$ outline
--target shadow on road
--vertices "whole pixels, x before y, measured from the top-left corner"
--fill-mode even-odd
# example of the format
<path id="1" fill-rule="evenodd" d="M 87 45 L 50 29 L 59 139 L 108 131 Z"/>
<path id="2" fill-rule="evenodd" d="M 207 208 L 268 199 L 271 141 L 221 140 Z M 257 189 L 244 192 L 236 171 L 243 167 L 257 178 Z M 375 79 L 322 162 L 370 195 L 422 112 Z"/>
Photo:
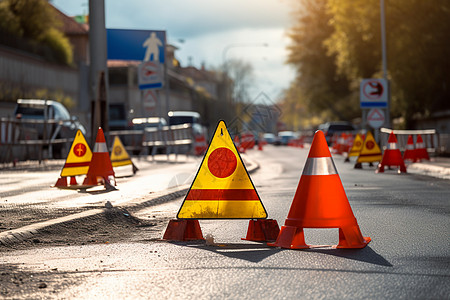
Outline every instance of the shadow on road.
<path id="1" fill-rule="evenodd" d="M 257 244 L 237 243 L 219 243 L 212 245 L 208 245 L 204 243 L 200 244 L 189 244 L 182 245 L 185 246 L 194 248 L 213 252 L 217 254 L 223 255 L 230 258 L 234 258 L 256 263 L 261 261 L 272 255 L 274 255 L 282 250 L 271 247 L 268 246 L 264 243 Z"/>
<path id="2" fill-rule="evenodd" d="M 240 259 L 252 262 L 259 262 L 270 256 L 282 251 L 286 251 L 290 249 L 285 249 L 270 247 L 263 243 L 257 244 L 219 243 L 211 245 L 208 245 L 203 242 L 199 243 L 191 242 L 171 242 L 174 244 L 209 251 L 232 258 Z M 313 252 L 359 261 L 382 266 L 393 267 L 393 265 L 383 257 L 368 246 L 362 249 L 346 249 L 316 248 L 297 250 L 293 250 L 296 251 Z"/>
<path id="3" fill-rule="evenodd" d="M 362 249 L 317 249 L 319 248 L 308 249 L 307 251 L 315 252 L 339 257 L 358 261 L 365 262 L 377 265 L 392 267 L 394 266 L 388 261 L 368 246 Z"/>

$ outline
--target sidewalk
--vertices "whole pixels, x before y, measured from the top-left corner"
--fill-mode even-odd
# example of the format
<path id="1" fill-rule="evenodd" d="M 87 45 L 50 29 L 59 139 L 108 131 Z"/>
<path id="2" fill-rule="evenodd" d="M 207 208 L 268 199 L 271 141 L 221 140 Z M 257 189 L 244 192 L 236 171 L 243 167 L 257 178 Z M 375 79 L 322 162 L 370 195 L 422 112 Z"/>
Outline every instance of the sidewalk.
<path id="1" fill-rule="evenodd" d="M 37 235 L 46 228 L 60 224 L 72 222 L 76 220 L 92 218 L 106 212 L 111 208 L 105 207 L 89 209 L 89 210 L 39 222 L 18 228 L 0 232 L 0 246 L 12 247 L 16 243 L 25 240 L 33 239 L 33 237 Z M 187 185 L 181 185 L 158 192 L 153 193 L 145 197 L 139 197 L 134 199 L 130 199 L 122 203 L 118 207 L 122 207 L 126 209 L 142 209 L 151 205 L 165 203 L 185 196 L 190 186 L 188 183 Z M 35 161 L 22 162 L 14 167 L 10 165 L 0 169 L 0 172 L 10 170 L 19 171 L 46 170 L 59 170 L 64 163 L 64 160 L 49 160 L 40 164 Z M 240 155 L 247 169 L 250 174 L 256 171 L 259 167 L 258 163 L 249 158 L 245 153 Z M 167 156 L 163 155 L 155 156 L 154 163 L 165 164 L 169 165 L 177 162 L 174 155 L 170 160 L 167 160 Z M 186 160 L 186 156 L 179 156 L 180 161 Z"/>
<path id="2" fill-rule="evenodd" d="M 433 157 L 428 161 L 424 161 L 415 163 L 407 164 L 407 172 L 416 174 L 420 174 L 444 179 L 450 179 L 450 158 L 446 157 Z"/>

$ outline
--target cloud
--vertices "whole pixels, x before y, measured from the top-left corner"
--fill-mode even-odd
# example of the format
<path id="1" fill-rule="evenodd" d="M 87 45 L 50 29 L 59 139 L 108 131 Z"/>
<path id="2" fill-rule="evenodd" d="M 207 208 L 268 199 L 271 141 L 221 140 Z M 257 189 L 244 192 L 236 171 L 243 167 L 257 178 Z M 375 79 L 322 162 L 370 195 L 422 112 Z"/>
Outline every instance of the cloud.
<path id="1" fill-rule="evenodd" d="M 114 28 L 145 29 L 154 29 L 167 30 L 173 35 L 188 39 L 214 32 L 230 31 L 243 28 L 252 29 L 283 28 L 289 26 L 289 6 L 286 0 L 247 0 L 243 1 L 235 0 L 224 1 L 196 0 L 185 1 L 179 0 L 162 0 L 156 1 L 136 0 L 120 1 L 106 0 L 107 27 Z"/>

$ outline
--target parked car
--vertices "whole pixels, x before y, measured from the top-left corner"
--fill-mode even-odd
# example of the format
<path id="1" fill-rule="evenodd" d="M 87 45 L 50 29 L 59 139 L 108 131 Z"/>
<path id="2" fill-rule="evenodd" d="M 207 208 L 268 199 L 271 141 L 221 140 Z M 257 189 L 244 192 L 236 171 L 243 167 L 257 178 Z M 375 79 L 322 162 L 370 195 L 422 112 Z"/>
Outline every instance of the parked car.
<path id="1" fill-rule="evenodd" d="M 166 120 L 164 118 L 154 117 L 151 117 L 147 118 L 136 118 L 132 119 L 133 129 L 134 130 L 145 130 L 145 128 L 161 128 L 168 125 Z M 154 148 L 153 146 L 149 146 L 148 149 L 148 153 L 159 154 L 165 153 L 166 150 L 164 146 L 162 146 Z M 145 132 L 144 135 L 145 137 Z"/>
<path id="2" fill-rule="evenodd" d="M 175 125 L 187 124 L 191 124 L 193 133 L 196 141 L 199 137 L 206 141 L 208 140 L 207 128 L 201 124 L 201 117 L 198 112 L 190 111 L 169 111 L 168 114 L 168 121 L 170 126 Z M 179 153 L 186 153 L 190 152 L 195 151 L 195 142 L 194 145 L 183 145 L 178 148 Z"/>
<path id="3" fill-rule="evenodd" d="M 190 111 L 172 111 L 168 112 L 168 117 L 169 125 L 176 125 L 185 124 L 187 123 L 192 125 L 193 131 L 195 135 L 205 135 L 206 139 L 206 133 L 207 133 L 206 129 L 201 123 L 201 117 L 199 113 L 198 112 Z"/>
<path id="4" fill-rule="evenodd" d="M 276 140 L 276 136 L 272 133 L 264 133 L 263 136 L 263 141 L 267 142 L 269 144 L 274 144 Z"/>
<path id="5" fill-rule="evenodd" d="M 109 130 L 113 131 L 124 130 L 130 130 L 132 126 L 132 124 L 129 120 L 127 112 L 127 110 L 124 103 L 111 103 L 113 104 L 109 104 Z"/>
<path id="6" fill-rule="evenodd" d="M 278 134 L 280 140 L 280 144 L 283 145 L 287 145 L 291 139 L 293 139 L 297 138 L 297 134 L 295 132 L 289 131 L 280 131 Z"/>
<path id="7" fill-rule="evenodd" d="M 86 132 L 85 127 L 81 124 L 76 116 L 71 116 L 69 112 L 64 105 L 54 100 L 34 99 L 18 99 L 14 112 L 17 119 L 24 120 L 22 126 L 36 130 L 39 139 L 47 139 L 74 138 L 79 129 L 85 136 Z M 62 158 L 68 153 L 65 153 L 67 149 L 63 143 L 53 144 L 52 147 L 53 153 L 55 158 Z M 27 123 L 27 120 L 37 122 Z"/>
<path id="8" fill-rule="evenodd" d="M 355 131 L 355 128 L 352 123 L 344 121 L 338 121 L 336 122 L 329 122 L 319 125 L 318 130 L 324 131 L 323 132 L 325 136 L 328 144 L 329 145 L 331 144 L 331 140 L 334 134 L 336 133 L 351 132 Z"/>

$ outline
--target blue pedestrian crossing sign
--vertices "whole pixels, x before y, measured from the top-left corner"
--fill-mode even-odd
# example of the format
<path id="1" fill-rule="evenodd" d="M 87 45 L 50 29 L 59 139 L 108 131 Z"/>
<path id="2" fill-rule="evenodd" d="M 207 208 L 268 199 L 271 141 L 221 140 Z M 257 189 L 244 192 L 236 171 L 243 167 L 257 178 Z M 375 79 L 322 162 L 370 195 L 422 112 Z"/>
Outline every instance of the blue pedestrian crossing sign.
<path id="1" fill-rule="evenodd" d="M 125 60 L 148 61 L 160 62 L 162 65 L 165 61 L 166 33 L 165 31 L 150 30 L 139 30 L 117 29 L 107 29 L 107 58 L 111 60 Z"/>

